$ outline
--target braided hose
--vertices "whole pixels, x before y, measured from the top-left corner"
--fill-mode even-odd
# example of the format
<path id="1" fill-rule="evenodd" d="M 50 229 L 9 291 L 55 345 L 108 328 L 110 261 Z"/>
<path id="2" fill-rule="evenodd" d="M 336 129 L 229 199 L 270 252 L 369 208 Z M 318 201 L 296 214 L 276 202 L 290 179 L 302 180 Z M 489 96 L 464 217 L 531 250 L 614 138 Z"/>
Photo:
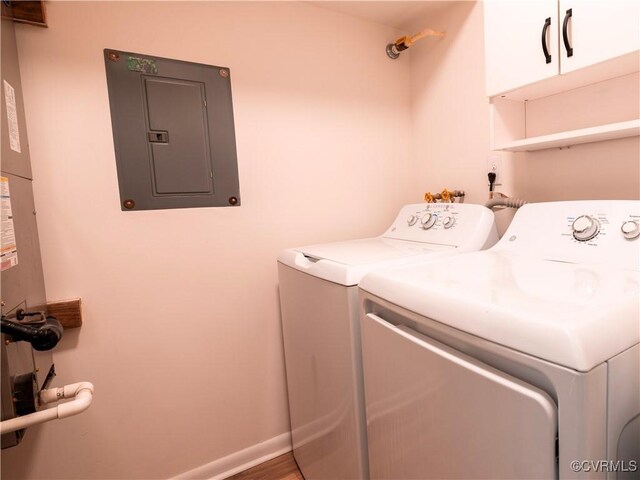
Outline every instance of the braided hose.
<path id="1" fill-rule="evenodd" d="M 524 205 L 524 204 L 529 203 L 525 200 L 516 198 L 504 197 L 506 198 L 494 198 L 489 200 L 485 203 L 485 207 L 492 209 L 495 207 L 500 206 L 517 209 Z"/>

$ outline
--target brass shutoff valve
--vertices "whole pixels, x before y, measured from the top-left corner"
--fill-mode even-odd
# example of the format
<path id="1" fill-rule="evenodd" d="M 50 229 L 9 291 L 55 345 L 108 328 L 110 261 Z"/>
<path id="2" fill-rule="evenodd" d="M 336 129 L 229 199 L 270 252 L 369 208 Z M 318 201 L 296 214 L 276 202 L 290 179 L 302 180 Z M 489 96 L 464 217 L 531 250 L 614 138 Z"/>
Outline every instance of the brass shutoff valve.
<path id="1" fill-rule="evenodd" d="M 464 191 L 457 190 L 451 191 L 445 188 L 442 192 L 433 194 L 430 192 L 426 192 L 424 196 L 425 202 L 430 203 L 435 203 L 438 201 L 449 203 L 453 203 L 457 197 L 459 202 L 463 201 L 465 195 Z"/>
<path id="2" fill-rule="evenodd" d="M 392 59 L 397 59 L 402 51 L 406 50 L 416 42 L 421 39 L 428 36 L 442 38 L 445 36 L 445 32 L 433 30 L 434 29 L 423 29 L 423 30 L 413 35 L 409 36 L 406 35 L 399 38 L 393 43 L 388 44 L 386 48 L 387 55 Z"/>

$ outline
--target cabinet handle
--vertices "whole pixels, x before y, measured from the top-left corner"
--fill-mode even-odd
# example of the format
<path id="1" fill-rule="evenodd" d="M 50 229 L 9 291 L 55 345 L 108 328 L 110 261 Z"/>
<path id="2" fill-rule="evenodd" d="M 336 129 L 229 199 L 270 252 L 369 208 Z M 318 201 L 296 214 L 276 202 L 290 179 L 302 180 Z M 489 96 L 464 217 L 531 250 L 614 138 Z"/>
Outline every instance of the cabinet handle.
<path id="1" fill-rule="evenodd" d="M 545 22 L 542 31 L 541 40 L 543 53 L 547 64 L 552 62 L 551 61 L 552 57 L 549 53 L 547 45 L 546 38 L 547 31 L 551 24 L 551 19 L 550 17 L 545 20 Z"/>
<path id="2" fill-rule="evenodd" d="M 564 45 L 567 53 L 567 57 L 571 57 L 573 54 L 573 49 L 569 43 L 568 32 L 568 24 L 569 20 L 572 16 L 572 9 L 568 9 L 566 12 L 563 23 L 563 29 L 562 29 Z"/>

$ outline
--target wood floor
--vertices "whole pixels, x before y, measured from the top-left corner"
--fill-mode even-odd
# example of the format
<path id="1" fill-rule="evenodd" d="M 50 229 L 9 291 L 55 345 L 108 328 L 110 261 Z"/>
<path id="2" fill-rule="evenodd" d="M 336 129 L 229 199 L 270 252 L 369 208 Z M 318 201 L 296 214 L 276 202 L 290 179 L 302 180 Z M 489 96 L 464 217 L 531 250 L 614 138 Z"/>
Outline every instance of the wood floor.
<path id="1" fill-rule="evenodd" d="M 288 452 L 269 461 L 237 474 L 227 478 L 227 480 L 304 480 L 304 478 L 299 470 L 291 452 Z"/>

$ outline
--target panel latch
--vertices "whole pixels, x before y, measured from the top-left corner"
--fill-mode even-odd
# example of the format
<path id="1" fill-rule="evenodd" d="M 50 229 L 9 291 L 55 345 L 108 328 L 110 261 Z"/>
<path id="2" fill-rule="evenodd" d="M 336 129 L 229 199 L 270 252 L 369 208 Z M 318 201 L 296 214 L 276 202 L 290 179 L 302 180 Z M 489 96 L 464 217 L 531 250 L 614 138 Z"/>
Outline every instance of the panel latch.
<path id="1" fill-rule="evenodd" d="M 148 141 L 152 143 L 163 143 L 168 144 L 168 134 L 167 130 L 162 132 L 148 132 Z"/>

